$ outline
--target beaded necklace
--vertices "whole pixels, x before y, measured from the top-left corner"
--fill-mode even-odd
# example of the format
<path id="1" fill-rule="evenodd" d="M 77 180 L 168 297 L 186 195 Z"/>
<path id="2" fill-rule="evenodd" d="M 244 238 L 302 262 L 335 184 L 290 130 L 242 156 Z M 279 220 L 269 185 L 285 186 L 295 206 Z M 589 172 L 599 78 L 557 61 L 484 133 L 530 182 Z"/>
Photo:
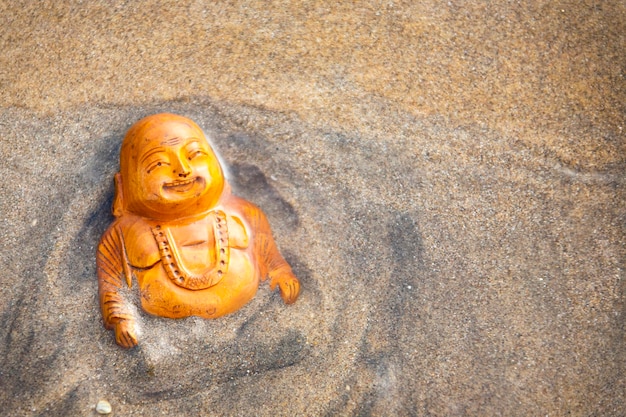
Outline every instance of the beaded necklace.
<path id="1" fill-rule="evenodd" d="M 169 229 L 160 225 L 157 225 L 151 229 L 157 243 L 162 263 L 165 270 L 168 276 L 172 282 L 180 287 L 190 290 L 199 290 L 206 289 L 217 284 L 227 272 L 229 266 L 230 252 L 228 242 L 228 227 L 225 213 L 219 209 L 211 213 L 214 219 L 213 224 L 213 228 L 215 239 L 215 244 L 216 262 L 214 266 L 208 268 L 200 274 L 196 274 L 188 270 L 180 258 L 179 251 Z"/>

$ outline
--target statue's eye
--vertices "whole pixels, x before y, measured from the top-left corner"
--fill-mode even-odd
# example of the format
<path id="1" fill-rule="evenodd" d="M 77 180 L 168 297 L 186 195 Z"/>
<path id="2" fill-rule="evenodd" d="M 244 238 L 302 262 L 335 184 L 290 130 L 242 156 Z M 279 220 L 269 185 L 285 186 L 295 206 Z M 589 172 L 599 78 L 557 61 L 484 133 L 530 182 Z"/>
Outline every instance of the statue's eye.
<path id="1" fill-rule="evenodd" d="M 152 171 L 157 168 L 169 164 L 166 162 L 161 160 L 157 160 L 149 164 L 147 168 L 147 171 L 148 175 Z"/>
<path id="2" fill-rule="evenodd" d="M 197 149 L 190 151 L 188 155 L 188 160 L 191 160 L 197 157 L 207 155 L 207 154 L 204 150 L 200 149 Z"/>

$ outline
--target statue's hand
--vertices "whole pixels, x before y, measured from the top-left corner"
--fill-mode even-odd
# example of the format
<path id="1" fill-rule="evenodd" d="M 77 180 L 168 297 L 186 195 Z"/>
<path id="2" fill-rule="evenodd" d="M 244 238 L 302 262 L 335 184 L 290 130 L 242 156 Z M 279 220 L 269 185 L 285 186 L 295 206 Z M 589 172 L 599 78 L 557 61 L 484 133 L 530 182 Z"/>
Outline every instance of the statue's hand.
<path id="1" fill-rule="evenodd" d="M 298 279 L 290 272 L 286 272 L 273 276 L 270 283 L 270 287 L 272 290 L 278 285 L 280 289 L 280 293 L 283 300 L 286 304 L 291 304 L 295 302 L 298 297 L 300 290 L 300 284 Z"/>
<path id="2" fill-rule="evenodd" d="M 134 325 L 134 321 L 130 320 L 120 320 L 115 326 L 115 336 L 117 344 L 125 348 L 131 348 L 137 345 L 137 338 L 135 332 Z"/>

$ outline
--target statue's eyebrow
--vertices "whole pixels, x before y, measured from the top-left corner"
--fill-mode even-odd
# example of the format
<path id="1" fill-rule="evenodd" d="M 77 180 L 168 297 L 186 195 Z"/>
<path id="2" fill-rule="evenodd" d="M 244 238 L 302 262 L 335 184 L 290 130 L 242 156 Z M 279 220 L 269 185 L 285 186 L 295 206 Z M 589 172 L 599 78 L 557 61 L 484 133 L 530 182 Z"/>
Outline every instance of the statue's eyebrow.
<path id="1" fill-rule="evenodd" d="M 193 137 L 195 138 L 190 138 L 185 146 L 186 147 L 192 144 L 198 144 L 202 145 L 202 143 L 200 139 Z"/>
<path id="2" fill-rule="evenodd" d="M 161 147 L 157 147 L 150 150 L 141 157 L 140 162 L 141 163 L 142 163 L 148 158 L 156 153 L 165 152 L 165 148 Z"/>

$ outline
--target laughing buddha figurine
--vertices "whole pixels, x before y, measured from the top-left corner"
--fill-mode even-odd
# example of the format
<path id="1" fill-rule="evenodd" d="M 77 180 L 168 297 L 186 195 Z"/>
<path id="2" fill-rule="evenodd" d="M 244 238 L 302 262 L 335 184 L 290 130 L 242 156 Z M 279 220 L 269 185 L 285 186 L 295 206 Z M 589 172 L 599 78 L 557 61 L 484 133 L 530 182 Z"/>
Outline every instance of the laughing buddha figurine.
<path id="1" fill-rule="evenodd" d="M 128 349 L 138 344 L 134 310 L 127 295 L 134 279 L 137 283 L 141 306 L 145 312 L 157 316 L 176 319 L 191 316 L 215 318 L 237 311 L 254 297 L 260 282 L 269 278 L 271 290 L 279 286 L 282 299 L 288 304 L 295 302 L 300 292 L 299 282 L 275 245 L 267 219 L 257 206 L 233 195 L 225 179 L 219 162 L 201 130 L 192 120 L 174 114 L 158 114 L 144 118 L 131 127 L 123 140 L 120 156 L 120 172 L 115 175 L 116 192 L 113 207 L 115 220 L 102 237 L 97 250 L 97 272 L 99 284 L 99 297 L 105 328 L 114 330 L 117 344 Z"/>

